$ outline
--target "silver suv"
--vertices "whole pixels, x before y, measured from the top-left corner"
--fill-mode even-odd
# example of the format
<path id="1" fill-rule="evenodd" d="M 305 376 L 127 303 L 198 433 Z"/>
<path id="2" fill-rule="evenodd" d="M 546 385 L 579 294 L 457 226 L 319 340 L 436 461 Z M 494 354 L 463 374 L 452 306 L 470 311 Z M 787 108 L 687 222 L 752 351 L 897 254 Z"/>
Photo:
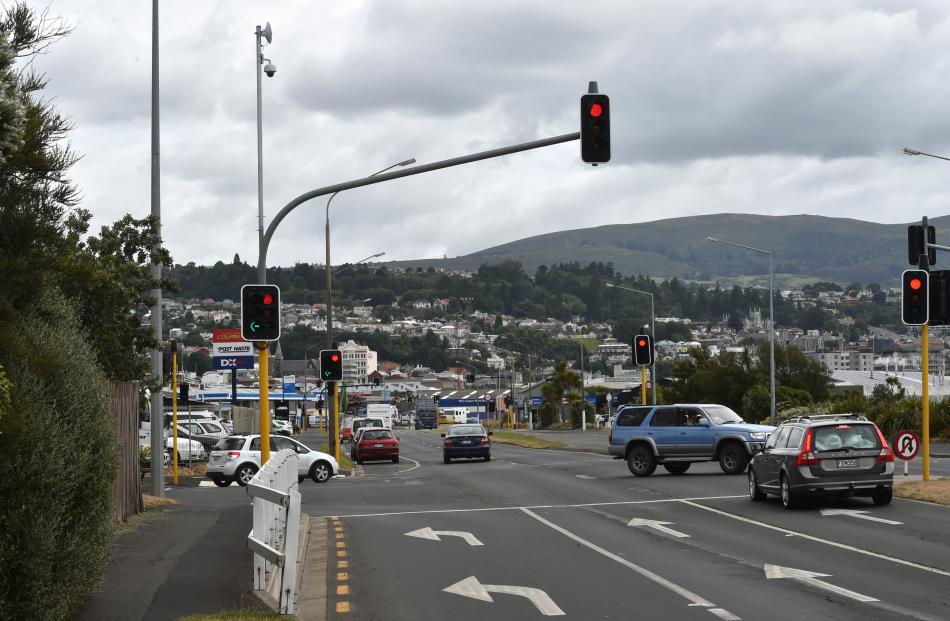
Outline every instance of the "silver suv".
<path id="1" fill-rule="evenodd" d="M 261 443 L 259 435 L 234 435 L 220 441 L 210 454 L 206 475 L 219 487 L 228 487 L 234 480 L 243 487 L 248 484 L 260 468 L 260 455 Z M 315 483 L 323 483 L 340 473 L 338 463 L 331 455 L 310 449 L 296 440 L 282 436 L 272 436 L 270 438 L 270 451 L 274 452 L 286 449 L 294 450 L 298 456 L 298 478 L 301 482 L 309 476 Z"/>
<path id="2" fill-rule="evenodd" d="M 769 437 L 762 452 L 754 456 L 748 472 L 749 493 L 752 500 L 764 500 L 769 493 L 779 495 L 785 509 L 795 508 L 805 497 L 824 495 L 870 496 L 876 506 L 891 503 L 894 466 L 894 454 L 878 427 L 863 416 L 850 414 L 833 414 L 796 417 L 783 422 Z"/>

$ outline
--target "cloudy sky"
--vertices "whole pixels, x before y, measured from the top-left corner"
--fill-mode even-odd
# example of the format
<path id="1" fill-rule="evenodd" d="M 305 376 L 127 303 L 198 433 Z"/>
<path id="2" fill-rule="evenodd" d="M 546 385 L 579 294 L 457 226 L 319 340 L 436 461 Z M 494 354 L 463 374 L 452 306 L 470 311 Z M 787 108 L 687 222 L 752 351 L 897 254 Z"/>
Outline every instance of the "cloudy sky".
<path id="1" fill-rule="evenodd" d="M 162 218 L 164 237 L 177 263 L 230 261 L 235 252 L 253 264 L 257 259 L 255 26 L 271 22 L 274 42 L 263 51 L 278 67 L 277 76 L 263 81 L 264 222 L 294 197 L 313 189 L 362 177 L 412 156 L 421 164 L 578 130 L 578 99 L 592 79 L 611 97 L 613 160 L 596 168 L 582 163 L 575 142 L 343 192 L 331 207 L 334 264 L 385 251 L 387 260 L 455 256 L 535 234 L 574 228 L 711 213 L 816 214 L 898 223 L 950 213 L 950 163 L 900 154 L 903 145 L 950 156 L 950 4 L 944 0 L 893 1 L 707 0 L 686 1 L 394 0 L 356 1 L 162 0 L 160 9 Z M 35 63 L 50 78 L 47 93 L 75 123 L 71 145 L 84 156 L 73 172 L 98 225 L 150 211 L 151 2 L 147 0 L 30 0 L 29 5 L 63 16 L 75 31 Z M 270 246 L 269 265 L 324 261 L 324 198 L 304 204 L 282 221 Z"/>

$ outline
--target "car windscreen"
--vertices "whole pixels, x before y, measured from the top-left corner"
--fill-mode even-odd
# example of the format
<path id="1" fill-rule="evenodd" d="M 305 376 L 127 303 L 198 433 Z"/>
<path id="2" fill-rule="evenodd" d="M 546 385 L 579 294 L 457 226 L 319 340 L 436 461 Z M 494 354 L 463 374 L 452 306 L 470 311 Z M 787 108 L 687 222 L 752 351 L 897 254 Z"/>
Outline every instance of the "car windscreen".
<path id="1" fill-rule="evenodd" d="M 374 419 L 363 419 L 354 421 L 353 426 L 353 430 L 354 432 L 364 427 L 382 427 L 381 421 Z"/>
<path id="2" fill-rule="evenodd" d="M 383 430 L 369 429 L 364 431 L 361 437 L 362 440 L 368 440 L 391 439 L 393 438 L 393 434 L 388 430 Z"/>
<path id="3" fill-rule="evenodd" d="M 220 450 L 235 451 L 243 449 L 246 439 L 245 437 L 236 437 L 232 436 L 221 440 L 214 446 L 214 450 Z"/>
<path id="4" fill-rule="evenodd" d="M 814 431 L 814 451 L 858 450 L 881 449 L 875 426 L 868 424 L 840 424 L 816 427 Z"/>
<path id="5" fill-rule="evenodd" d="M 484 429 L 479 425 L 468 425 L 464 426 L 454 426 L 449 429 L 448 435 L 453 436 L 485 435 Z"/>
<path id="6" fill-rule="evenodd" d="M 705 413 L 717 424 L 741 423 L 746 422 L 735 412 L 728 407 L 716 405 L 718 406 L 703 406 L 702 408 Z"/>

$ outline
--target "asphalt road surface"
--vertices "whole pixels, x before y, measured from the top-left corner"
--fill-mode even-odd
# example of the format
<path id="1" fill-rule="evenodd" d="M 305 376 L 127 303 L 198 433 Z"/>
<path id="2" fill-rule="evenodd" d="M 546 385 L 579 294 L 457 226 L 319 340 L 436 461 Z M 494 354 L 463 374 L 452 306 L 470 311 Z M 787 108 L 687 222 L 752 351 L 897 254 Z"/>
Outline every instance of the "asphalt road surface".
<path id="1" fill-rule="evenodd" d="M 868 499 L 844 499 L 786 512 L 775 498 L 756 504 L 747 497 L 746 477 L 724 475 L 715 463 L 694 464 L 686 475 L 673 477 L 660 468 L 651 478 L 632 478 L 624 462 L 593 453 L 525 449 L 495 444 L 491 461 L 442 463 L 439 436 L 430 432 L 400 431 L 402 462 L 364 464 L 364 476 L 302 486 L 304 512 L 330 518 L 328 585 L 329 619 L 428 620 L 532 619 L 555 615 L 575 619 L 757 620 L 804 619 L 879 620 L 899 619 L 950 620 L 950 508 L 897 499 L 887 507 L 874 507 Z"/>

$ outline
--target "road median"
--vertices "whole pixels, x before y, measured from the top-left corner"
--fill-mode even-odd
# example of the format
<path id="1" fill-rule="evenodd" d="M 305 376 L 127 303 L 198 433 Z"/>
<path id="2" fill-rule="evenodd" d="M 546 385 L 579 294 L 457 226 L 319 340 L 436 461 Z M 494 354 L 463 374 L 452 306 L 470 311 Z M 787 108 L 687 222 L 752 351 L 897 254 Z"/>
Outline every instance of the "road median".
<path id="1" fill-rule="evenodd" d="M 567 448 L 565 444 L 560 442 L 545 440 L 529 434 L 503 431 L 493 431 L 491 440 L 495 443 L 512 445 L 525 448 L 540 449 Z"/>
<path id="2" fill-rule="evenodd" d="M 923 501 L 950 506 L 950 479 L 944 478 L 927 481 L 911 481 L 898 484 L 894 486 L 894 495 L 901 498 Z"/>

